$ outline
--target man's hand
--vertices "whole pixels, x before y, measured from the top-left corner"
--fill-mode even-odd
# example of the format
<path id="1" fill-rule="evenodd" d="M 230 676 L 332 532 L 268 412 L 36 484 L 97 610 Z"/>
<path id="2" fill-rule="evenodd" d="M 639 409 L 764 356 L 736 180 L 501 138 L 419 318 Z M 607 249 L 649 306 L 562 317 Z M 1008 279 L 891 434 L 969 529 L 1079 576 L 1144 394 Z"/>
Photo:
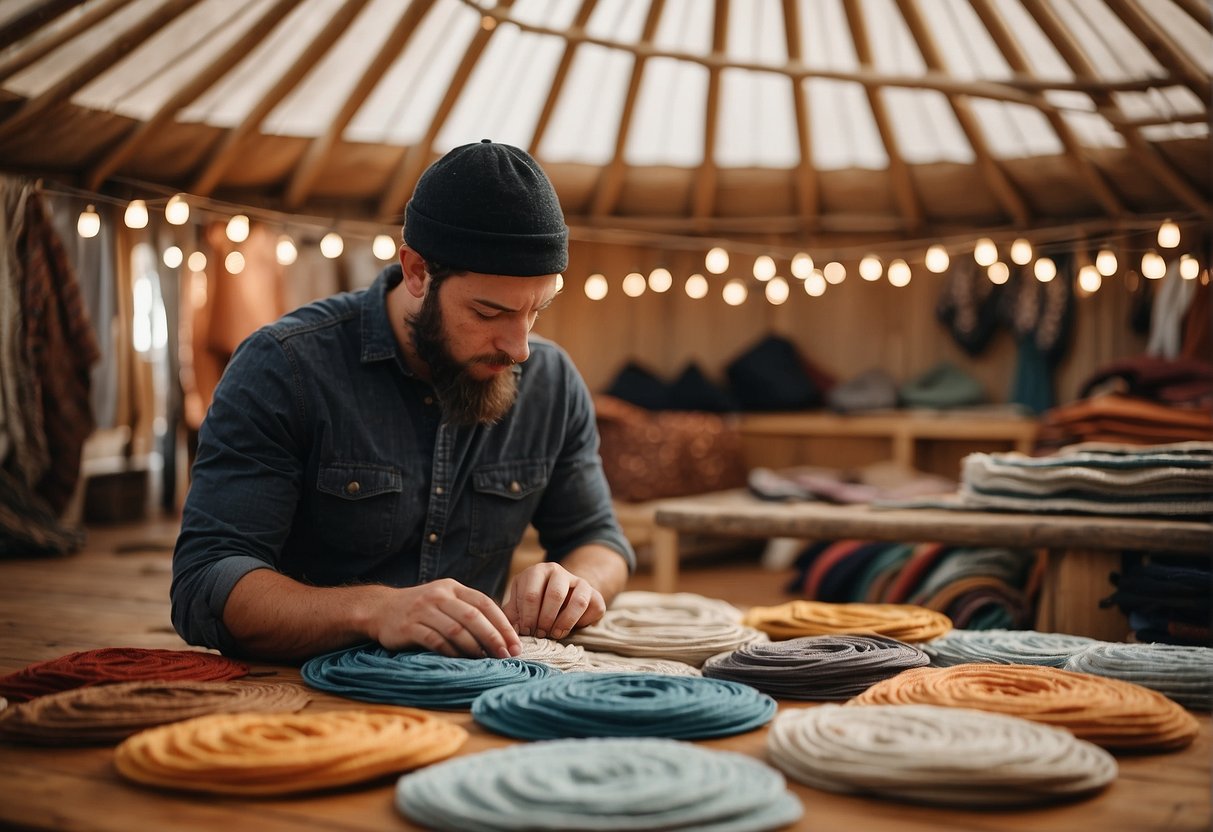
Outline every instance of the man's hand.
<path id="1" fill-rule="evenodd" d="M 369 610 L 368 629 L 375 640 L 391 651 L 417 646 L 449 656 L 509 658 L 520 653 L 521 645 L 512 623 L 491 598 L 452 579 L 441 579 L 425 584 L 381 593 Z"/>
<path id="2" fill-rule="evenodd" d="M 511 583 L 503 609 L 505 616 L 519 634 L 541 638 L 563 639 L 575 627 L 589 625 L 599 620 L 605 611 L 606 603 L 602 594 L 590 581 L 569 571 L 557 563 L 545 562 L 529 567 L 517 575 Z"/>

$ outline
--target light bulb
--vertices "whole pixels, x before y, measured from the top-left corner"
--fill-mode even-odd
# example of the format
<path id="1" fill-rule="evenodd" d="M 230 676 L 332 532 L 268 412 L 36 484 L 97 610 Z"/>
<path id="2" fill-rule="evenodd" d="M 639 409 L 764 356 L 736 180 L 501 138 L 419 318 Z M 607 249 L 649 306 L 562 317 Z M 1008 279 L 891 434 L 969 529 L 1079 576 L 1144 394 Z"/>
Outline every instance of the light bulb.
<path id="1" fill-rule="evenodd" d="M 861 277 L 866 281 L 874 281 L 879 279 L 883 272 L 883 267 L 880 258 L 873 254 L 868 254 L 861 259 L 858 269 Z"/>
<path id="2" fill-rule="evenodd" d="M 241 214 L 237 214 L 230 218 L 226 228 L 226 235 L 229 240 L 235 243 L 241 243 L 248 239 L 250 231 L 250 222 L 248 216 Z"/>
<path id="3" fill-rule="evenodd" d="M 630 297 L 640 297 L 645 291 L 647 284 L 644 276 L 637 272 L 632 272 L 625 276 L 622 285 L 623 292 Z"/>
<path id="4" fill-rule="evenodd" d="M 686 281 L 684 288 L 687 295 L 693 299 L 703 299 L 708 293 L 709 288 L 707 279 L 702 275 L 697 273 L 689 276 Z"/>
<path id="5" fill-rule="evenodd" d="M 650 289 L 656 293 L 663 293 L 667 291 L 672 287 L 673 279 L 669 270 L 662 267 L 657 267 L 651 271 L 648 280 L 648 285 Z"/>
<path id="6" fill-rule="evenodd" d="M 789 286 L 787 282 L 783 277 L 775 276 L 766 283 L 765 292 L 766 299 L 773 305 L 780 305 L 787 301 L 790 294 Z"/>
<path id="7" fill-rule="evenodd" d="M 950 264 L 950 258 L 946 249 L 941 244 L 935 244 L 928 248 L 924 258 L 924 264 L 928 271 L 936 274 L 940 274 L 946 271 Z"/>
<path id="8" fill-rule="evenodd" d="M 1179 266 L 1179 273 L 1182 278 L 1186 280 L 1195 280 L 1199 275 L 1200 269 L 1198 261 L 1189 254 L 1184 254 L 1181 258 Z"/>
<path id="9" fill-rule="evenodd" d="M 1155 280 L 1163 278 L 1166 273 L 1166 263 L 1162 256 L 1153 251 L 1148 251 L 1143 255 L 1141 263 L 1141 274 L 1148 279 Z"/>
<path id="10" fill-rule="evenodd" d="M 323 256 L 329 259 L 335 259 L 341 255 L 344 249 L 344 241 L 339 233 L 332 231 L 324 235 L 320 242 L 319 247 Z"/>
<path id="11" fill-rule="evenodd" d="M 1160 225 L 1157 234 L 1157 241 L 1159 246 L 1165 248 L 1174 248 L 1179 245 L 1181 238 L 1181 234 L 1179 226 L 1174 222 L 1168 219 Z"/>
<path id="12" fill-rule="evenodd" d="M 279 237 L 275 248 L 276 258 L 278 263 L 283 266 L 289 266 L 296 262 L 298 254 L 297 248 L 292 238 L 288 235 L 283 234 Z"/>
<path id="13" fill-rule="evenodd" d="M 812 271 L 814 267 L 814 262 L 812 258 L 809 254 L 803 252 L 799 252 L 791 259 L 790 269 L 793 276 L 802 280 L 806 279 Z"/>
<path id="14" fill-rule="evenodd" d="M 753 266 L 753 274 L 756 279 L 764 282 L 770 280 L 775 276 L 777 269 L 773 259 L 769 256 L 765 255 L 761 255 L 755 259 Z"/>
<path id="15" fill-rule="evenodd" d="M 1104 277 L 1110 277 L 1116 273 L 1118 266 L 1116 255 L 1109 249 L 1102 249 L 1098 252 L 1095 263 L 1095 266 L 1100 275 Z"/>
<path id="16" fill-rule="evenodd" d="M 1008 280 L 1010 275 L 1010 271 L 1008 266 L 1000 261 L 996 261 L 987 267 L 987 275 L 990 281 L 997 285 L 1005 284 Z"/>
<path id="17" fill-rule="evenodd" d="M 722 297 L 726 304 L 733 306 L 738 306 L 745 302 L 748 296 L 748 290 L 744 282 L 739 279 L 735 278 L 726 283 L 722 290 Z"/>
<path id="18" fill-rule="evenodd" d="M 386 261 L 394 259 L 398 251 L 396 243 L 391 236 L 384 234 L 380 234 L 375 236 L 372 242 L 372 253 L 379 260 Z"/>
<path id="19" fill-rule="evenodd" d="M 190 271 L 195 272 L 202 272 L 206 269 L 207 263 L 207 259 L 204 253 L 200 251 L 194 251 L 189 256 L 187 260 L 187 265 Z"/>
<path id="20" fill-rule="evenodd" d="M 974 251 L 974 259 L 981 266 L 988 267 L 998 260 L 998 252 L 995 243 L 989 238 L 982 238 L 977 241 Z"/>
<path id="21" fill-rule="evenodd" d="M 705 267 L 707 271 L 713 274 L 721 274 L 728 270 L 729 264 L 729 256 L 727 251 L 720 247 L 715 247 L 709 250 L 705 258 Z"/>
<path id="22" fill-rule="evenodd" d="M 1088 294 L 1093 294 L 1102 286 L 1102 277 L 1094 266 L 1088 264 L 1080 268 L 1077 278 L 1077 282 L 1080 289 Z"/>
<path id="23" fill-rule="evenodd" d="M 607 280 L 603 274 L 595 273 L 587 277 L 584 287 L 584 292 L 589 299 L 596 301 L 605 298 L 609 289 L 609 285 Z"/>
<path id="24" fill-rule="evenodd" d="M 904 287 L 910 283 L 912 275 L 911 269 L 904 259 L 899 258 L 892 261 L 889 266 L 887 272 L 889 283 L 896 287 Z"/>
<path id="25" fill-rule="evenodd" d="M 827 286 L 827 279 L 821 271 L 814 270 L 804 282 L 805 291 L 811 297 L 820 297 L 825 293 Z"/>
<path id="26" fill-rule="evenodd" d="M 149 219 L 146 203 L 143 199 L 135 199 L 130 202 L 127 207 L 124 216 L 124 221 L 127 227 L 134 229 L 141 229 L 147 227 Z"/>
<path id="27" fill-rule="evenodd" d="M 1031 261 L 1033 256 L 1033 249 L 1029 241 L 1023 238 L 1018 238 L 1012 244 L 1010 250 L 1010 258 L 1012 262 L 1018 265 L 1025 265 Z"/>
<path id="28" fill-rule="evenodd" d="M 238 275 L 245 269 L 245 259 L 243 255 L 240 251 L 231 251 L 225 258 L 224 264 L 227 271 L 233 275 Z"/>
<path id="29" fill-rule="evenodd" d="M 1056 277 L 1057 271 L 1056 264 L 1051 258 L 1045 257 L 1041 257 L 1036 260 L 1033 266 L 1033 272 L 1037 280 L 1043 283 L 1047 283 L 1051 281 Z"/>
<path id="30" fill-rule="evenodd" d="M 190 213 L 190 208 L 189 204 L 186 200 L 184 194 L 178 193 L 169 199 L 165 208 L 165 219 L 169 224 L 177 226 L 183 225 L 188 221 Z"/>
<path id="31" fill-rule="evenodd" d="M 565 283 L 564 277 L 562 273 L 558 273 L 556 276 L 556 284 L 555 286 L 557 295 L 558 294 L 563 291 Z"/>
<path id="32" fill-rule="evenodd" d="M 93 238 L 99 233 L 100 227 L 100 218 L 93 205 L 89 203 L 79 216 L 77 226 L 78 234 L 84 238 Z"/>
<path id="33" fill-rule="evenodd" d="M 833 286 L 842 283 L 846 277 L 846 270 L 842 263 L 835 261 L 830 261 L 825 266 L 822 271 L 825 281 Z"/>
<path id="34" fill-rule="evenodd" d="M 164 263 L 168 268 L 173 269 L 178 268 L 184 260 L 184 255 L 181 249 L 177 246 L 173 245 L 166 248 L 162 258 Z"/>

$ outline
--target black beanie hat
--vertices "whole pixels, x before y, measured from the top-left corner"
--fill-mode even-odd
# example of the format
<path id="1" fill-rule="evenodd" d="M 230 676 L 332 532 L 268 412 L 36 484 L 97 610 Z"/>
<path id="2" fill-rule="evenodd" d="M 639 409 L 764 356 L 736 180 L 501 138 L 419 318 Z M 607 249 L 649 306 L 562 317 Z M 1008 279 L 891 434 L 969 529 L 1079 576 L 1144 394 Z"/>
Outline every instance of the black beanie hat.
<path id="1" fill-rule="evenodd" d="M 520 148 L 488 140 L 456 147 L 430 166 L 421 176 L 405 211 L 404 242 L 430 261 L 463 271 L 516 276 L 537 276 L 563 272 L 568 262 L 567 244 L 568 232 L 555 190 L 536 160 Z"/>

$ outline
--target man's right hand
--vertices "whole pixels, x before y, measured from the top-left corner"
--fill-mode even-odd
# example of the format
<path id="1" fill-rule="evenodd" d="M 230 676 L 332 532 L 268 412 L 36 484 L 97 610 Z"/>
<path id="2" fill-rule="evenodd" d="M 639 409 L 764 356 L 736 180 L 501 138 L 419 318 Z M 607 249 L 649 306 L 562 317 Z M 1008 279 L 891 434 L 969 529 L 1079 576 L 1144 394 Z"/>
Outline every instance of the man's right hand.
<path id="1" fill-rule="evenodd" d="M 509 658 L 522 652 L 519 637 L 504 613 L 490 597 L 452 579 L 447 578 L 416 586 L 390 590 L 379 594 L 369 611 L 368 629 L 372 637 L 386 649 L 395 650 L 420 647 L 448 656 Z"/>

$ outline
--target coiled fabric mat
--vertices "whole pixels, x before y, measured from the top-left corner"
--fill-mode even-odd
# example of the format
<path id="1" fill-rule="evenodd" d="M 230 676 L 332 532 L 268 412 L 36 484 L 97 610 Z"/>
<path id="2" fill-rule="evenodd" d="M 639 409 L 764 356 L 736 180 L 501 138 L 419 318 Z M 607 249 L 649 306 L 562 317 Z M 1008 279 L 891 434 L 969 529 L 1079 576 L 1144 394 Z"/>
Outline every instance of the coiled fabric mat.
<path id="1" fill-rule="evenodd" d="M 721 654 L 708 660 L 702 668 L 704 676 L 744 683 L 775 697 L 805 700 L 845 700 L 865 690 L 873 684 L 910 668 L 927 666 L 931 659 L 917 647 L 882 636 L 837 635 L 798 638 L 785 641 L 747 644 L 730 653 Z"/>
<path id="2" fill-rule="evenodd" d="M 556 739 L 571 737 L 662 737 L 674 739 L 700 739 L 733 735 L 761 727 L 773 718 L 777 709 L 774 699 L 744 684 L 721 680 L 636 673 L 604 674 L 571 673 L 527 684 L 489 690 L 474 700 L 471 713 L 476 722 L 497 733 L 524 740 Z"/>
<path id="3" fill-rule="evenodd" d="M 1159 692 L 1186 707 L 1199 710 L 1213 710 L 1213 648 L 1162 644 L 1139 644 L 1097 643 L 1071 657 L 1064 669 L 1135 683 Z"/>
<path id="4" fill-rule="evenodd" d="M 368 708 L 315 713 L 210 715 L 146 730 L 125 740 L 115 750 L 115 763 L 122 776 L 141 784 L 208 793 L 257 796 L 282 795 L 327 789 L 368 780 L 432 763 L 454 754 L 468 738 L 465 729 L 438 716 L 413 709 L 379 706 Z"/>
<path id="5" fill-rule="evenodd" d="M 99 684 L 146 680 L 224 681 L 245 676 L 249 671 L 248 665 L 217 654 L 187 650 L 125 648 L 105 648 L 71 653 L 58 658 L 37 663 L 0 678 L 0 694 L 17 703 L 58 691 Z"/>
<path id="6" fill-rule="evenodd" d="M 930 704 L 951 707 L 964 707 L 1016 716 L 1068 729 L 1076 736 L 1109 749 L 1149 751 L 1175 750 L 1191 744 L 1198 731 L 1198 722 L 1180 706 L 1155 691 L 1132 683 L 1048 667 L 1021 665 L 967 664 L 948 668 L 923 667 L 910 670 L 874 685 L 850 701 L 848 705 Z"/>
<path id="7" fill-rule="evenodd" d="M 396 806 L 406 817 L 428 828 L 456 832 L 496 832 L 500 830 L 708 830 L 712 832 L 754 832 L 777 829 L 798 819 L 804 811 L 779 772 L 751 757 L 731 752 L 714 751 L 674 740 L 651 739 L 571 739 L 532 743 L 461 757 L 404 776 L 397 782 Z"/>
<path id="8" fill-rule="evenodd" d="M 597 624 L 574 631 L 565 641 L 593 651 L 602 651 L 633 658 L 654 658 L 676 660 L 698 668 L 707 658 L 757 640 L 768 640 L 763 633 L 740 624 L 741 612 L 725 602 L 690 593 L 667 594 L 639 591 L 621 592 Z"/>
<path id="9" fill-rule="evenodd" d="M 586 650 L 579 645 L 521 635 L 522 652 L 515 658 L 542 663 L 562 672 L 637 672 L 687 676 L 701 676 L 700 669 L 682 662 L 665 659 L 650 659 L 620 656 L 616 654 Z"/>
<path id="10" fill-rule="evenodd" d="M 920 645 L 930 657 L 932 666 L 947 667 L 967 663 L 1017 664 L 1062 667 L 1070 657 L 1090 646 L 1103 643 L 1095 639 L 1073 635 L 1028 631 L 996 629 L 992 630 L 955 630 Z"/>
<path id="11" fill-rule="evenodd" d="M 262 712 L 293 712 L 302 709 L 312 697 L 299 685 L 250 682 L 177 682 L 129 682 L 84 687 L 41 696 L 0 713 L 0 740 L 30 744 L 65 746 L 114 743 L 145 728 L 213 713 Z"/>
<path id="12" fill-rule="evenodd" d="M 539 663 L 510 659 L 480 658 L 453 658 L 430 652 L 393 652 L 376 645 L 366 645 L 314 657 L 303 664 L 301 674 L 305 682 L 315 689 L 362 701 L 437 709 L 457 709 L 469 707 L 478 695 L 489 689 L 545 678 L 559 672 Z"/>
<path id="13" fill-rule="evenodd" d="M 767 633 L 773 639 L 779 640 L 808 636 L 837 634 L 880 635 L 906 642 L 921 642 L 936 638 L 951 630 L 953 625 L 946 615 L 924 607 L 902 604 L 832 603 L 817 601 L 795 600 L 781 605 L 751 608 L 743 620 L 744 624 Z"/>
<path id="14" fill-rule="evenodd" d="M 826 705 L 780 713 L 766 735 L 769 759 L 789 777 L 811 786 L 836 792 L 873 794 L 911 801 L 956 806 L 1010 806 L 1035 804 L 1092 793 L 1114 780 L 1119 767 L 1110 753 L 1061 729 L 1010 716 L 965 709 L 918 705 L 871 706 L 862 708 Z"/>

